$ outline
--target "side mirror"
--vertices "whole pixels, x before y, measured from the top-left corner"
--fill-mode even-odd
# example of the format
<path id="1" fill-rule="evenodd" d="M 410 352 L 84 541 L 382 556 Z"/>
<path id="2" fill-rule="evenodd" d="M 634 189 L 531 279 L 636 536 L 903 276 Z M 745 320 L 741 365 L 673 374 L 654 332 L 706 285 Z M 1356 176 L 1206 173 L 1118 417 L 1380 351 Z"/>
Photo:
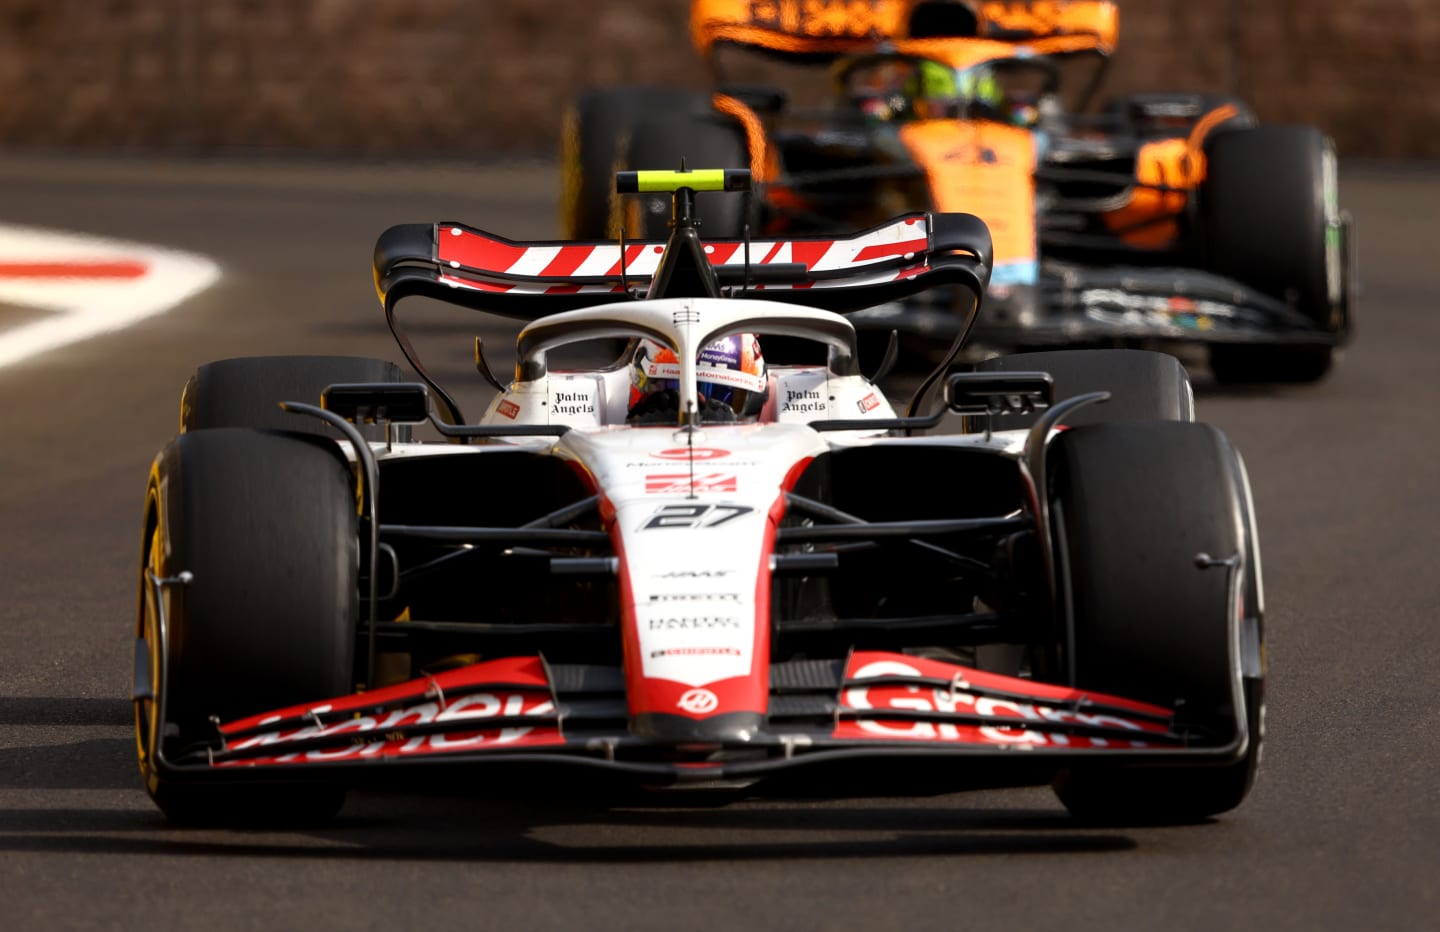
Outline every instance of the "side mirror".
<path id="1" fill-rule="evenodd" d="M 340 383 L 327 386 L 321 393 L 321 407 L 355 423 L 377 423 L 390 422 L 414 424 L 427 422 L 430 416 L 428 387 L 421 383 Z"/>
<path id="2" fill-rule="evenodd" d="M 952 374 L 947 378 L 944 390 L 945 405 L 953 412 L 972 417 L 983 416 L 988 419 L 994 415 L 1013 414 L 1031 414 L 1051 407 L 1054 402 L 1054 384 L 1051 375 L 1041 372 L 973 372 Z"/>

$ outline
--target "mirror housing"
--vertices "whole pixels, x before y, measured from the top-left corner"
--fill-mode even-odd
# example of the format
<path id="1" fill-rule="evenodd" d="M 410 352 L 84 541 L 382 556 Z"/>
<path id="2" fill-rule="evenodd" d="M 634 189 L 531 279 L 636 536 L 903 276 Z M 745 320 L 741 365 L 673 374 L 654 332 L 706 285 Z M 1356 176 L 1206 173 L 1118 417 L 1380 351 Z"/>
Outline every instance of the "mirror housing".
<path id="1" fill-rule="evenodd" d="M 327 386 L 321 393 L 321 407 L 355 423 L 381 423 L 388 422 L 408 424 L 426 423 L 430 418 L 429 393 L 427 386 L 421 383 L 338 383 Z"/>

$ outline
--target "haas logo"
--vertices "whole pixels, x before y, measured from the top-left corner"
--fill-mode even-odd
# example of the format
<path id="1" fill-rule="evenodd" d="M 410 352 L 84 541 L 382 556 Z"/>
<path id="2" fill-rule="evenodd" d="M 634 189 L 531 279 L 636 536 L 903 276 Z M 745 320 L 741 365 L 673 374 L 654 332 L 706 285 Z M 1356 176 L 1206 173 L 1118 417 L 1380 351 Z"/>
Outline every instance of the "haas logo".
<path id="1" fill-rule="evenodd" d="M 711 691 L 701 688 L 696 688 L 687 691 L 680 698 L 677 704 L 684 711 L 697 715 L 712 712 L 718 707 L 719 703 L 717 696 Z"/>
<path id="2" fill-rule="evenodd" d="M 680 447 L 658 451 L 650 455 L 655 457 L 670 460 L 685 460 L 689 459 L 702 460 L 720 459 L 730 455 L 730 451 L 718 448 L 704 447 Z"/>

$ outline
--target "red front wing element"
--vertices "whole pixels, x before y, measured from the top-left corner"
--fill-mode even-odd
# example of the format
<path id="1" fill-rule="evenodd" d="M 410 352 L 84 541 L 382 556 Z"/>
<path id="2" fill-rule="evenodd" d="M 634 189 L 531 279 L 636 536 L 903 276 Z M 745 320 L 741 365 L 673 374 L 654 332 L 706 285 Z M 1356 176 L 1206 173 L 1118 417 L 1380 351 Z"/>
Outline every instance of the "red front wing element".
<path id="1" fill-rule="evenodd" d="M 540 658 L 512 658 L 480 663 L 390 687 L 307 706 L 297 706 L 220 727 L 226 746 L 215 766 L 248 766 L 347 761 L 368 761 L 495 749 L 564 744 L 550 686 Z"/>
<path id="2" fill-rule="evenodd" d="M 1172 711 L 1122 698 L 993 674 L 921 658 L 869 652 L 852 654 L 846 669 L 846 688 L 842 690 L 840 720 L 832 736 L 845 739 L 932 742 L 952 744 L 1084 748 L 1139 748 L 1171 744 L 1169 724 Z M 1076 727 L 1070 732 L 1054 730 L 1056 725 Z"/>
<path id="3" fill-rule="evenodd" d="M 378 690 L 256 716 L 221 726 L 222 746 L 205 755 L 210 767 L 259 768 L 310 764 L 382 763 L 407 759 L 475 758 L 521 752 L 555 761 L 595 758 L 596 748 L 654 748 L 662 744 L 619 732 L 597 743 L 593 732 L 583 740 L 566 739 L 562 723 L 568 712 L 540 657 L 488 661 Z M 834 724 L 827 733 L 814 732 L 795 760 L 827 751 L 870 748 L 881 754 L 897 745 L 976 750 L 1123 751 L 1176 749 L 1182 742 L 1171 729 L 1173 711 L 1132 700 L 979 671 L 948 663 L 892 653 L 853 653 L 835 687 Z M 791 762 L 795 728 L 786 726 L 783 734 L 753 734 L 747 748 L 776 748 L 775 758 L 745 765 L 754 772 L 784 768 Z M 688 715 L 723 714 L 734 707 L 717 694 L 713 706 L 695 700 L 686 709 Z M 698 762 L 678 760 L 644 766 L 678 774 Z M 720 759 L 705 766 L 725 767 Z"/>

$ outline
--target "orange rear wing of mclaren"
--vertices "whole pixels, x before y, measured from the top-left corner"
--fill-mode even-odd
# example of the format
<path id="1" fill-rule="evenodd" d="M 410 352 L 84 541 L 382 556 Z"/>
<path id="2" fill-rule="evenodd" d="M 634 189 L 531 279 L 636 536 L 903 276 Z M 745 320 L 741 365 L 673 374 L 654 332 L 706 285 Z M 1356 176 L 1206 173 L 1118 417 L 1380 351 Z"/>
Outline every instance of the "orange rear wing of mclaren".
<path id="1" fill-rule="evenodd" d="M 879 41 L 904 35 L 915 0 L 693 0 L 691 8 L 692 42 L 703 57 L 709 57 L 717 44 L 727 43 L 788 56 L 824 58 L 869 50 Z"/>
<path id="2" fill-rule="evenodd" d="M 878 43 L 910 38 L 983 38 L 1056 44 L 1056 51 L 1077 51 L 1081 45 L 1108 55 L 1118 39 L 1118 8 L 1109 0 L 1039 0 L 960 3 L 956 0 L 692 0 L 690 23 L 693 43 L 703 58 L 710 58 L 717 44 L 733 44 L 785 56 L 822 59 L 873 50 Z M 936 11 L 964 10 L 965 16 L 936 17 Z M 943 32 L 930 31 L 941 23 Z"/>
<path id="3" fill-rule="evenodd" d="M 1024 41 L 1047 40 L 1051 41 L 1088 39 L 1094 42 L 1092 48 L 1104 54 L 1113 53 L 1118 40 L 1119 26 L 1119 11 L 1116 4 L 1107 0 L 1032 0 L 1025 2 L 1010 0 L 995 0 L 978 4 L 982 33 L 986 38 Z"/>

